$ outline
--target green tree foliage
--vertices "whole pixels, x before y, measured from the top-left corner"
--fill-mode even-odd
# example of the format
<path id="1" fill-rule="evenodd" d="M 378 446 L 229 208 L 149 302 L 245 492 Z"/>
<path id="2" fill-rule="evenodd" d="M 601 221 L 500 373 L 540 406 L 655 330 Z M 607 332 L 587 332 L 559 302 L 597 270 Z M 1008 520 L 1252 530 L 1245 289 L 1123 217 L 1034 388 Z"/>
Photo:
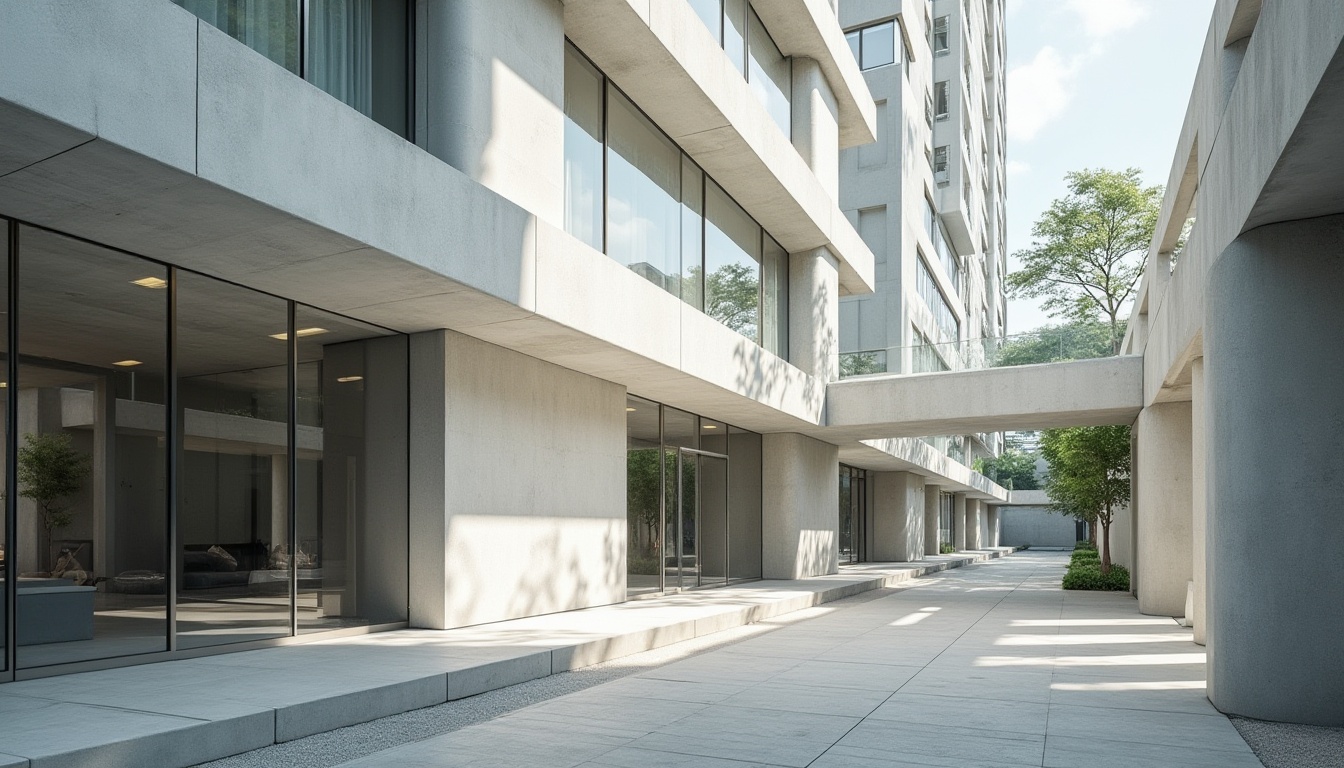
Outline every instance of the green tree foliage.
<path id="1" fill-rule="evenodd" d="M 996 353 L 995 366 L 1002 367 L 1076 360 L 1094 359 L 1114 355 L 1109 324 L 1093 320 L 1082 320 L 1056 325 L 1048 325 L 1029 332 L 1015 335 L 1006 340 Z M 1119 338 L 1123 338 L 1126 322 L 1121 320 L 1118 331 Z"/>
<path id="2" fill-rule="evenodd" d="M 1111 566 L 1110 529 L 1115 513 L 1130 502 L 1130 471 L 1131 467 L 1130 430 L 1129 426 L 1104 426 L 1045 430 L 1041 434 L 1041 452 L 1049 464 L 1044 486 L 1055 511 L 1100 525 L 1104 536 L 1101 558 L 1101 574 L 1108 574 Z"/>
<path id="3" fill-rule="evenodd" d="M 852 353 L 843 353 L 840 358 L 840 374 L 842 378 L 854 376 L 881 373 L 885 373 L 887 369 L 884 357 L 885 353 L 873 352 L 856 352 Z"/>
<path id="4" fill-rule="evenodd" d="M 1039 486 L 1035 472 L 1036 455 L 1008 448 L 996 458 L 980 458 L 975 461 L 974 469 L 1002 486 L 1011 490 L 1037 490 Z"/>
<path id="5" fill-rule="evenodd" d="M 1124 171 L 1084 170 L 1067 174 L 1068 195 L 1055 200 L 1033 227 L 1033 246 L 1015 254 L 1024 268 L 1007 276 L 1008 286 L 1015 297 L 1044 298 L 1043 307 L 1053 316 L 1078 321 L 1099 320 L 1107 324 L 1113 354 L 1118 353 L 1121 340 L 1120 313 L 1137 288 L 1149 244 L 1159 216 L 1163 190 L 1161 186 L 1143 187 L 1138 169 L 1131 168 Z"/>
<path id="6" fill-rule="evenodd" d="M 90 470 L 88 457 L 74 449 L 69 435 L 63 433 L 41 434 L 28 433 L 24 435 L 24 445 L 18 448 L 18 466 L 17 477 L 21 496 L 35 502 L 44 531 L 46 551 L 50 552 L 54 531 L 69 525 L 72 520 L 72 504 L 67 500 L 79 491 Z"/>
<path id="7" fill-rule="evenodd" d="M 756 268 L 752 265 L 737 263 L 728 263 L 709 273 L 706 279 L 706 313 L 733 330 L 749 338 L 757 338 L 757 329 L 760 283 Z"/>

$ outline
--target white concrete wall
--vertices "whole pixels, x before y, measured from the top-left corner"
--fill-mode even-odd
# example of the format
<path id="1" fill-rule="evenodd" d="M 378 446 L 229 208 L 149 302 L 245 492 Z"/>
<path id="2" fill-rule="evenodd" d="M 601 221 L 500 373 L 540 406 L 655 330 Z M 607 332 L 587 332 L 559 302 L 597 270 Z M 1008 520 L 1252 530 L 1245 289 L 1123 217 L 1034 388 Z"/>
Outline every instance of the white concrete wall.
<path id="1" fill-rule="evenodd" d="M 563 226 L 563 134 L 564 10 L 560 0 L 422 0 L 417 56 L 423 56 L 427 72 L 416 81 L 422 95 L 417 101 L 417 142 L 434 155 L 554 226 Z"/>
<path id="2" fill-rule="evenodd" d="M 838 570 L 838 536 L 839 460 L 836 446 L 795 433 L 778 433 L 763 435 L 763 577 L 769 579 L 793 579 L 832 573 Z"/>
<path id="3" fill-rule="evenodd" d="M 1075 518 L 1052 512 L 1044 507 L 1020 506 L 999 507 L 1001 546 L 1061 547 L 1071 549 L 1076 543 L 1076 523 Z"/>
<path id="4" fill-rule="evenodd" d="M 411 624 L 418 627 L 448 628 L 617 602 L 625 599 L 626 471 L 625 388 L 449 331 L 413 335 L 411 354 Z"/>
<path id="5" fill-rule="evenodd" d="M 906 472 L 876 472 L 869 475 L 872 486 L 872 504 L 870 512 L 873 533 L 869 545 L 869 558 L 876 562 L 908 562 L 922 559 L 924 555 L 924 477 Z"/>

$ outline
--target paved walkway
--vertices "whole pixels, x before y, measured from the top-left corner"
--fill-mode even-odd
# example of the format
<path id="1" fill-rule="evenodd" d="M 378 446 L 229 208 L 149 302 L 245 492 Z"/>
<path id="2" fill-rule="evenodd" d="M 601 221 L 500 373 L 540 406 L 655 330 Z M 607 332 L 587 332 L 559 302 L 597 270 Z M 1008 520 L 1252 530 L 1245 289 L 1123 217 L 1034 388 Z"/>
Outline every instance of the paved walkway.
<path id="1" fill-rule="evenodd" d="M 733 768 L 752 766 L 870 767 L 883 766 L 1174 766 L 1236 768 L 1261 765 L 1230 723 L 1204 697 L 1204 653 L 1173 620 L 1140 616 L 1128 595 L 1064 592 L 1058 587 L 1068 553 L 1023 553 L 993 563 L 936 574 L 880 597 L 769 620 L 778 627 L 745 641 L 516 711 L 485 723 L 377 753 L 345 765 L 362 768 L 377 766 L 593 766 Z"/>

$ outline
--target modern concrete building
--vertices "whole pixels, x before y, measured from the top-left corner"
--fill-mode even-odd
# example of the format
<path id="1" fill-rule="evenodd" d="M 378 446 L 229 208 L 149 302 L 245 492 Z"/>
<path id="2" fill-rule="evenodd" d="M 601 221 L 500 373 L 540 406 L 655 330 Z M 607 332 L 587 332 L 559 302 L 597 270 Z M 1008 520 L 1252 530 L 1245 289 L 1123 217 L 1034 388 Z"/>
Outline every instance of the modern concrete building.
<path id="1" fill-rule="evenodd" d="M 966 511 L 1007 493 L 926 443 L 855 429 L 831 434 L 826 389 L 837 377 L 840 299 L 874 289 L 874 255 L 840 205 L 840 153 L 878 138 L 878 109 L 832 5 L 818 0 L 677 0 L 641 5 L 615 0 L 438 0 L 252 3 L 240 0 L 38 0 L 0 5 L 0 220 L 4 241 L 4 492 L 0 682 L 395 627 L 451 628 L 619 602 L 645 594 L 835 572 L 839 559 L 918 559 L 926 550 L 925 483 L 912 469 L 933 473 Z M 873 492 L 850 496 L 861 522 L 840 530 L 841 477 Z M 924 9 L 913 6 L 908 22 L 927 35 Z"/>
<path id="2" fill-rule="evenodd" d="M 984 340 L 1003 336 L 1006 314 L 1004 229 L 1004 23 L 1000 0 L 846 0 L 839 5 L 840 19 L 876 105 L 876 141 L 840 152 L 840 205 L 875 256 L 875 291 L 843 298 L 840 303 L 840 376 L 958 370 L 983 366 Z M 996 431 L 923 436 L 939 452 L 966 466 L 1002 451 L 1002 435 Z M 941 509 L 946 521 L 953 519 L 953 486 L 933 465 L 912 468 L 925 485 L 929 503 Z M 929 537 L 928 548 L 954 544 L 952 526 L 945 524 L 940 538 Z M 881 494 L 890 483 L 872 483 L 869 490 Z"/>
<path id="3" fill-rule="evenodd" d="M 1331 553 L 1344 539 L 1344 519 L 1333 511 L 1340 481 L 1331 461 L 1344 408 L 1339 396 L 1344 350 L 1338 342 L 1344 323 L 1338 296 L 1344 279 L 1339 256 L 1344 244 L 1344 174 L 1339 131 L 1344 109 L 1344 5 L 1322 1 L 1221 0 L 1216 4 L 1124 350 L 1143 357 L 1143 409 L 1135 423 L 1134 515 L 1127 525 L 1135 546 L 1133 568 L 1140 609 L 1150 614 L 1181 616 L 1189 603 L 1197 641 L 1208 645 L 1208 697 L 1222 711 L 1256 718 L 1344 726 L 1344 671 L 1338 648 L 1344 632 L 1344 576 Z"/>

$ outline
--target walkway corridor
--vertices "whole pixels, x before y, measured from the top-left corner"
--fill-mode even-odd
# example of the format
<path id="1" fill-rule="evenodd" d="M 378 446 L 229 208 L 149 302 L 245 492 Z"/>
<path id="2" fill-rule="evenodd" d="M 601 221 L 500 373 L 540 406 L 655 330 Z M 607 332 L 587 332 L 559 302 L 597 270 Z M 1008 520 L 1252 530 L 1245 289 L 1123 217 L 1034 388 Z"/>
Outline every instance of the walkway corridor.
<path id="1" fill-rule="evenodd" d="M 1261 765 L 1230 723 L 1203 697 L 1204 653 L 1173 620 L 1141 616 L 1128 595 L 1065 592 L 1058 588 L 1068 553 L 1022 552 L 1003 560 L 926 577 L 901 590 L 887 590 L 781 617 L 749 639 L 516 711 L 490 721 L 378 753 L 346 764 L 363 768 L 378 766 L 609 766 L 681 768 L 943 766 L 1169 766 L 1235 768 Z"/>

